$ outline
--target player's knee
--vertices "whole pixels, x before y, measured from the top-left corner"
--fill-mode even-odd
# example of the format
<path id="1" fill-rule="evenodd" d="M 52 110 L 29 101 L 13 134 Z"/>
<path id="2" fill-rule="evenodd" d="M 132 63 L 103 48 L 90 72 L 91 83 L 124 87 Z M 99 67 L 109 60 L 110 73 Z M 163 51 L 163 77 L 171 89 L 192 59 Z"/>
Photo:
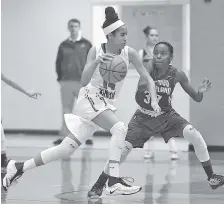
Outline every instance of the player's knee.
<path id="1" fill-rule="evenodd" d="M 60 154 L 62 158 L 65 158 L 71 155 L 79 146 L 79 144 L 74 140 L 68 137 L 66 137 L 62 142 L 61 144 L 57 146 L 58 150 L 59 152 L 60 150 Z"/>
<path id="2" fill-rule="evenodd" d="M 190 142 L 198 140 L 198 133 L 197 135 L 198 131 L 191 125 L 187 125 L 183 130 L 183 135 L 186 139 L 190 140 Z"/>
<path id="3" fill-rule="evenodd" d="M 188 125 L 184 128 L 183 133 L 183 134 L 185 138 L 186 139 L 191 143 L 192 143 L 193 146 L 200 146 L 200 148 L 207 149 L 207 146 L 202 136 L 199 131 L 197 131 L 192 125 Z"/>
<path id="4" fill-rule="evenodd" d="M 130 142 L 126 141 L 125 142 L 125 148 L 129 151 L 131 151 L 133 147 L 133 146 Z"/>
<path id="5" fill-rule="evenodd" d="M 124 123 L 122 122 L 117 122 L 111 129 L 110 131 L 112 135 L 118 135 L 124 137 L 125 137 L 127 133 L 127 129 Z"/>
<path id="6" fill-rule="evenodd" d="M 123 148 L 124 146 L 124 141 L 127 133 L 127 129 L 124 123 L 120 122 L 117 123 L 112 127 L 110 131 L 112 135 L 112 136 L 114 139 L 115 142 L 116 140 L 116 146 L 120 147 L 118 148 Z"/>

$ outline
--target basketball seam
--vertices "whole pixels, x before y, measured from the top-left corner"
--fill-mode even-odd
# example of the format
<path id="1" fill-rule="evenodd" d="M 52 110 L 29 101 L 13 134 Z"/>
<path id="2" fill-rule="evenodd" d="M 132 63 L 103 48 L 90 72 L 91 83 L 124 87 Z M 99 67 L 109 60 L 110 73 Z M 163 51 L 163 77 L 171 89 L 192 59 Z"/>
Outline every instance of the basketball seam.
<path id="1" fill-rule="evenodd" d="M 116 67 L 124 62 L 125 64 L 125 61 L 123 61 L 121 62 L 114 67 L 112 71 L 114 71 L 114 70 Z"/>
<path id="2" fill-rule="evenodd" d="M 108 70 L 107 69 L 107 63 L 105 63 L 106 67 L 106 69 L 105 69 L 101 67 L 98 68 L 105 70 L 107 70 L 102 74 L 101 75 L 103 78 L 106 74 Z"/>
<path id="3" fill-rule="evenodd" d="M 104 69 L 100 67 L 100 69 L 105 70 L 106 70 L 103 74 L 101 72 L 101 75 L 102 77 L 106 75 L 107 72 L 107 69 Z"/>
<path id="4" fill-rule="evenodd" d="M 122 81 L 121 80 L 117 78 L 114 74 L 114 72 L 112 72 L 114 78 L 118 80 L 118 81 Z"/>

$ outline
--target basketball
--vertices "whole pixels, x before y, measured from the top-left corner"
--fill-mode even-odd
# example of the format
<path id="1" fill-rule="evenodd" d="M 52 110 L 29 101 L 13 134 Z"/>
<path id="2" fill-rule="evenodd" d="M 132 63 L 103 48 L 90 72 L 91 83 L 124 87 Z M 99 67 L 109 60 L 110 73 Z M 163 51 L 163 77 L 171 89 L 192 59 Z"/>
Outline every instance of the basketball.
<path id="1" fill-rule="evenodd" d="M 120 55 L 117 55 L 113 58 L 114 59 L 105 63 L 100 63 L 100 65 L 99 70 L 102 77 L 106 82 L 115 84 L 116 83 L 124 79 L 127 73 L 127 67 L 126 63 Z"/>

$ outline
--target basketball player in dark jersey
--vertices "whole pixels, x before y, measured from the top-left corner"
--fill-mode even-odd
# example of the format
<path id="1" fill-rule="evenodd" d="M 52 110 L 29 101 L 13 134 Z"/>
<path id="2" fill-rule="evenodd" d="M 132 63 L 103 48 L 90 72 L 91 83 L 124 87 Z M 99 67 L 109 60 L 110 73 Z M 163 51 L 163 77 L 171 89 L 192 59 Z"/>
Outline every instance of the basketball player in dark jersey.
<path id="1" fill-rule="evenodd" d="M 154 27 L 147 26 L 143 29 L 143 33 L 145 34 L 146 41 L 144 47 L 139 51 L 139 55 L 145 67 L 148 67 L 148 63 L 153 60 L 153 54 L 154 46 L 158 43 L 159 39 L 159 35 L 158 30 Z M 144 159 L 154 159 L 155 155 L 154 150 L 154 144 L 153 139 L 154 141 L 154 136 L 152 136 L 144 145 L 145 152 Z M 168 144 L 169 147 L 170 157 L 171 160 L 175 160 L 179 159 L 179 157 L 177 153 L 177 148 L 176 143 L 174 138 L 170 138 L 167 144 Z"/>
<path id="2" fill-rule="evenodd" d="M 204 79 L 196 91 L 189 82 L 187 77 L 184 72 L 170 65 L 173 58 L 173 49 L 172 45 L 166 42 L 160 42 L 155 45 L 152 64 L 148 68 L 148 70 L 155 82 L 157 93 L 157 97 L 159 105 L 161 108 L 161 113 L 158 114 L 154 112 L 150 105 L 150 95 L 147 90 L 145 82 L 140 82 L 136 94 L 136 100 L 139 105 L 139 109 L 135 113 L 129 123 L 127 135 L 125 141 L 125 145 L 122 151 L 120 162 L 124 162 L 128 154 L 131 152 L 132 148 L 142 148 L 145 142 L 152 136 L 159 133 L 167 143 L 171 137 L 182 136 L 194 146 L 196 156 L 199 159 L 208 178 L 208 182 L 211 188 L 214 189 L 224 185 L 224 176 L 214 173 L 212 167 L 206 143 L 199 131 L 195 129 L 192 125 L 178 114 L 171 106 L 172 93 L 176 84 L 179 83 L 187 94 L 194 100 L 197 102 L 201 102 L 203 98 L 203 93 L 207 91 L 211 86 L 211 81 Z M 103 188 L 108 178 L 108 162 L 104 169 L 104 170 L 92 188 L 88 193 L 88 197 L 101 196 Z"/>

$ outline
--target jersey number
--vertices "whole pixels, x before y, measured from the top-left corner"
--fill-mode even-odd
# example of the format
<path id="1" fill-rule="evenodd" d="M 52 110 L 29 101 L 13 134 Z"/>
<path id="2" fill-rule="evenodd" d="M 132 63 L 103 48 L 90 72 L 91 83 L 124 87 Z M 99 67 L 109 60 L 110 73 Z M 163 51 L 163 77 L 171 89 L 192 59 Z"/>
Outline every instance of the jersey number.
<path id="1" fill-rule="evenodd" d="M 145 91 L 144 94 L 145 94 L 144 103 L 146 104 L 150 104 L 151 100 L 151 97 L 149 92 L 147 91 Z M 160 99 L 161 101 L 162 96 L 161 95 L 157 95 L 157 101 L 159 104 Z"/>

